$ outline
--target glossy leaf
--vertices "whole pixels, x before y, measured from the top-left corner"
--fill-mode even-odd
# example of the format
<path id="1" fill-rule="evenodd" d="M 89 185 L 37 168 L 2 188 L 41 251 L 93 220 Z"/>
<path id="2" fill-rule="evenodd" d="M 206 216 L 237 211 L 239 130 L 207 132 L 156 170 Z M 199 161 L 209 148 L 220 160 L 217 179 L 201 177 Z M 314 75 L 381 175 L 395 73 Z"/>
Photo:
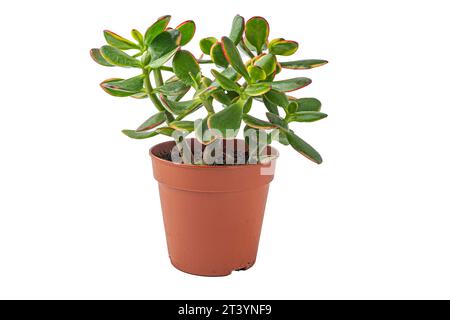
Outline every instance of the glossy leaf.
<path id="1" fill-rule="evenodd" d="M 221 44 L 223 53 L 229 64 L 240 74 L 248 81 L 250 80 L 250 77 L 247 70 L 237 49 L 233 42 L 230 38 L 226 37 L 222 37 L 222 42 Z"/>
<path id="2" fill-rule="evenodd" d="M 133 42 L 114 33 L 110 31 L 106 30 L 104 32 L 104 36 L 107 43 L 112 46 L 122 50 L 135 49 L 140 49 L 139 45 L 138 45 Z"/>
<path id="3" fill-rule="evenodd" d="M 194 122 L 192 121 L 180 120 L 182 121 L 174 121 L 169 124 L 169 128 L 170 127 L 177 130 L 182 131 L 190 132 L 194 131 Z"/>
<path id="4" fill-rule="evenodd" d="M 298 105 L 299 106 L 297 111 L 315 111 L 317 112 L 321 110 L 321 103 L 318 99 L 314 98 L 302 98 L 298 99 L 294 99 L 294 100 Z"/>
<path id="5" fill-rule="evenodd" d="M 122 130 L 122 134 L 123 133 L 127 136 L 134 139 L 144 139 L 152 137 L 158 135 L 158 132 L 153 131 L 149 132 L 138 132 L 134 130 Z"/>
<path id="6" fill-rule="evenodd" d="M 90 55 L 93 60 L 99 64 L 103 66 L 106 66 L 110 67 L 114 66 L 114 65 L 108 62 L 102 55 L 99 49 L 95 48 L 94 48 L 90 50 Z"/>
<path id="7" fill-rule="evenodd" d="M 136 129 L 136 132 L 146 131 L 156 127 L 166 121 L 166 113 L 163 111 L 153 115 L 149 118 Z"/>
<path id="8" fill-rule="evenodd" d="M 271 88 L 270 84 L 266 83 L 254 83 L 256 84 L 252 84 L 248 85 L 244 92 L 248 95 L 251 96 L 259 96 L 264 94 L 271 90 Z"/>
<path id="9" fill-rule="evenodd" d="M 228 139 L 233 138 L 237 135 L 237 131 L 240 127 L 243 113 L 243 106 L 246 102 L 242 100 L 240 100 L 220 111 L 216 113 L 211 115 L 208 120 L 208 127 L 215 130 L 224 138 Z M 231 136 L 227 136 L 227 130 L 234 130 L 233 135 Z"/>
<path id="10" fill-rule="evenodd" d="M 243 117 L 243 121 L 250 127 L 258 129 L 263 129 L 267 130 L 268 129 L 272 129 L 276 127 L 275 125 L 269 122 L 259 119 L 247 114 L 244 114 Z"/>
<path id="11" fill-rule="evenodd" d="M 211 48 L 210 54 L 211 56 L 212 61 L 218 66 L 225 68 L 229 65 L 229 64 L 222 50 L 222 46 L 220 42 L 216 42 Z"/>
<path id="12" fill-rule="evenodd" d="M 276 40 L 272 40 L 269 44 L 269 50 L 272 54 L 285 56 L 289 56 L 295 53 L 298 49 L 298 43 L 294 41 L 281 39 L 274 39 Z"/>
<path id="13" fill-rule="evenodd" d="M 242 39 L 242 38 L 245 28 L 245 21 L 243 17 L 239 15 L 236 15 L 233 20 L 232 25 L 231 31 L 230 32 L 229 37 L 233 42 L 237 46 Z"/>
<path id="14" fill-rule="evenodd" d="M 130 96 L 131 97 L 137 99 L 143 99 L 148 98 L 148 96 L 146 92 L 144 91 L 140 91 L 142 92 L 139 92 Z"/>
<path id="15" fill-rule="evenodd" d="M 143 76 L 137 76 L 132 78 L 124 80 L 117 78 L 108 79 L 102 82 L 100 85 L 104 91 L 111 95 L 118 97 L 124 97 L 131 96 L 135 94 L 140 93 L 143 87 Z"/>
<path id="16" fill-rule="evenodd" d="M 163 85 L 154 89 L 156 92 L 161 93 L 166 96 L 177 96 L 183 94 L 184 94 L 191 88 L 182 81 L 177 78 L 175 79 L 177 80 L 168 81 Z"/>
<path id="17" fill-rule="evenodd" d="M 215 86 L 210 86 L 199 90 L 194 94 L 194 98 L 206 99 L 210 98 L 210 97 L 218 88 Z"/>
<path id="18" fill-rule="evenodd" d="M 302 88 L 308 85 L 312 82 L 311 79 L 303 77 L 297 77 L 299 78 L 294 78 L 285 80 L 275 81 L 270 83 L 273 89 L 278 90 L 276 91 L 287 92 L 294 91 Z"/>
<path id="19" fill-rule="evenodd" d="M 162 128 L 157 128 L 155 131 L 159 134 L 166 135 L 164 136 L 172 137 L 173 134 L 176 130 L 172 128 L 168 127 L 160 127 Z"/>
<path id="20" fill-rule="evenodd" d="M 286 120 L 289 122 L 294 122 L 292 121 L 299 122 L 312 122 L 320 120 L 327 117 L 327 114 L 321 112 L 311 111 L 299 111 L 288 115 Z"/>
<path id="21" fill-rule="evenodd" d="M 104 45 L 100 49 L 101 54 L 107 62 L 111 64 L 116 66 L 127 67 L 141 67 L 141 62 L 137 59 L 132 57 L 119 49 L 116 48 L 108 45 Z"/>
<path id="22" fill-rule="evenodd" d="M 200 68 L 197 61 L 193 55 L 189 51 L 183 50 L 179 50 L 175 55 L 172 64 L 174 72 L 179 79 L 188 85 L 196 85 L 197 83 L 192 79 L 191 74 L 195 78 L 201 73 Z"/>
<path id="23" fill-rule="evenodd" d="M 144 42 L 146 46 L 149 46 L 154 39 L 161 33 L 165 30 L 168 25 L 171 18 L 170 14 L 165 16 L 161 17 L 153 24 L 147 29 L 144 38 Z"/>
<path id="24" fill-rule="evenodd" d="M 293 113 L 297 111 L 298 107 L 297 103 L 294 101 L 290 101 L 288 106 L 287 108 L 287 112 L 289 113 Z"/>
<path id="25" fill-rule="evenodd" d="M 322 159 L 320 155 L 313 147 L 296 135 L 293 131 L 289 130 L 286 134 L 287 139 L 292 147 L 297 151 L 312 161 L 318 164 L 322 163 Z"/>
<path id="26" fill-rule="evenodd" d="M 240 86 L 237 83 L 223 75 L 219 72 L 213 69 L 211 72 L 220 86 L 224 89 L 228 91 L 231 91 L 240 92 L 241 90 Z"/>
<path id="27" fill-rule="evenodd" d="M 208 37 L 200 40 L 199 44 L 200 48 L 203 53 L 203 54 L 210 55 L 211 51 L 211 47 L 216 43 L 218 42 L 217 38 L 213 37 Z"/>
<path id="28" fill-rule="evenodd" d="M 144 40 L 143 36 L 138 30 L 134 29 L 132 29 L 131 34 L 134 39 L 138 42 L 140 46 L 143 46 L 144 44 Z"/>
<path id="29" fill-rule="evenodd" d="M 171 58 L 177 51 L 179 47 L 181 38 L 181 34 L 178 30 L 174 29 L 173 30 L 165 31 L 159 34 L 151 43 L 149 47 L 149 51 L 151 55 L 151 60 L 150 64 L 149 64 L 151 68 L 157 68 L 161 66 Z"/>
<path id="30" fill-rule="evenodd" d="M 279 114 L 277 105 L 269 100 L 268 100 L 266 96 L 263 97 L 263 102 L 266 108 L 270 113 L 277 114 L 277 115 Z"/>
<path id="31" fill-rule="evenodd" d="M 209 117 L 205 117 L 204 119 L 200 119 L 195 121 L 194 124 L 194 132 L 197 139 L 199 141 L 203 144 L 209 144 L 217 139 L 217 137 L 213 136 L 212 135 L 212 131 L 209 131 L 208 122 Z"/>
<path id="32" fill-rule="evenodd" d="M 196 30 L 196 26 L 194 22 L 195 21 L 189 20 L 182 23 L 175 28 L 180 31 L 181 35 L 181 38 L 180 45 L 183 46 L 190 42 L 194 36 Z"/>
<path id="33" fill-rule="evenodd" d="M 255 47 L 258 54 L 262 51 L 263 46 L 266 42 L 268 38 L 269 32 L 269 24 L 264 18 L 260 17 L 253 17 L 247 21 L 245 29 L 245 35 L 247 40 Z"/>
<path id="34" fill-rule="evenodd" d="M 266 115 L 269 121 L 276 126 L 283 129 L 288 129 L 288 123 L 282 118 L 278 115 L 268 112 L 267 111 Z"/>
<path id="35" fill-rule="evenodd" d="M 199 104 L 199 100 L 178 101 L 174 101 L 167 98 L 161 95 L 160 98 L 166 110 L 176 115 L 181 114 L 195 105 L 195 106 Z"/>
<path id="36" fill-rule="evenodd" d="M 222 104 L 226 105 L 230 105 L 232 102 L 228 95 L 226 94 L 225 93 L 223 90 L 219 89 L 212 93 L 211 96 L 216 100 Z"/>
<path id="37" fill-rule="evenodd" d="M 250 98 L 250 99 L 247 100 L 243 107 L 243 112 L 244 114 L 248 113 L 251 109 L 253 101 L 254 100 Z"/>
<path id="38" fill-rule="evenodd" d="M 276 70 L 276 66 L 277 62 L 275 56 L 272 54 L 265 54 L 256 58 L 255 61 L 254 65 L 259 67 L 263 69 L 266 75 L 266 77 L 271 74 Z"/>
<path id="39" fill-rule="evenodd" d="M 284 108 L 287 108 L 289 104 L 289 101 L 286 95 L 282 92 L 273 89 L 271 90 L 265 94 L 265 97 L 272 103 L 278 106 L 280 106 Z"/>
<path id="40" fill-rule="evenodd" d="M 312 59 L 308 59 L 310 60 L 299 60 L 287 62 L 282 62 L 280 63 L 283 68 L 290 69 L 301 69 L 299 70 L 305 69 L 309 69 L 317 67 L 324 65 L 328 63 L 328 61 L 324 60 Z"/>
<path id="41" fill-rule="evenodd" d="M 266 74 L 265 72 L 261 67 L 257 66 L 249 66 L 248 69 L 250 76 L 253 81 L 260 81 L 265 79 L 266 78 Z"/>

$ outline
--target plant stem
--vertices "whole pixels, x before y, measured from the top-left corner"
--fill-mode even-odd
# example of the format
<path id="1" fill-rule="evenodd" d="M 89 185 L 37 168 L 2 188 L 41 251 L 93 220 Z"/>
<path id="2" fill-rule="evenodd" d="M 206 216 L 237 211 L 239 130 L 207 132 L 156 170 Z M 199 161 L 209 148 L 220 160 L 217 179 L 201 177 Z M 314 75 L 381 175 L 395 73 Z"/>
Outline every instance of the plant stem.
<path id="1" fill-rule="evenodd" d="M 155 69 L 153 70 L 155 82 L 157 87 L 162 86 L 164 83 L 163 78 L 161 72 L 161 70 L 159 69 Z"/>
<path id="2" fill-rule="evenodd" d="M 153 88 L 150 81 L 150 75 L 149 77 L 150 72 L 149 70 L 143 69 L 144 81 L 144 83 L 147 94 L 152 102 L 159 111 L 164 111 L 165 109 L 162 104 L 160 100 L 158 98 L 153 92 Z"/>
<path id="3" fill-rule="evenodd" d="M 207 99 L 203 99 L 205 100 L 202 100 L 202 102 L 206 109 L 208 113 L 208 115 L 216 113 L 215 112 L 213 106 Z"/>
<path id="4" fill-rule="evenodd" d="M 173 72 L 173 68 L 171 67 L 166 66 L 162 66 L 158 68 L 161 70 Z"/>
<path id="5" fill-rule="evenodd" d="M 203 60 L 199 59 L 196 61 L 200 64 L 209 64 L 214 62 L 211 60 Z"/>

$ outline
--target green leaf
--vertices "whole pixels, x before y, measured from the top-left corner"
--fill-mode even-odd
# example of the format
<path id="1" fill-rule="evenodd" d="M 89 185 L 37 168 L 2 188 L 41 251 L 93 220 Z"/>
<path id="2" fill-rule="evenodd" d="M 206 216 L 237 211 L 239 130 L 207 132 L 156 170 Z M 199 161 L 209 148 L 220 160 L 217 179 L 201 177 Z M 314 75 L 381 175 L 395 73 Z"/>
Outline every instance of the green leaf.
<path id="1" fill-rule="evenodd" d="M 213 69 L 211 72 L 220 86 L 224 89 L 228 91 L 232 91 L 239 92 L 241 91 L 241 87 L 237 83 L 223 75 L 219 72 Z"/>
<path id="2" fill-rule="evenodd" d="M 202 119 L 196 120 L 194 124 L 194 132 L 197 139 L 199 141 L 203 144 L 209 144 L 217 139 L 218 138 L 213 136 L 209 137 L 207 133 L 211 134 L 212 136 L 212 132 L 208 131 L 209 130 L 208 126 L 208 122 L 209 116 Z"/>
<path id="3" fill-rule="evenodd" d="M 285 93 L 272 89 L 273 90 L 271 90 L 265 94 L 265 97 L 272 103 L 278 106 L 280 106 L 284 108 L 287 108 L 289 104 L 289 101 Z"/>
<path id="4" fill-rule="evenodd" d="M 174 72 L 181 81 L 188 85 L 196 85 L 195 81 L 191 78 L 190 74 L 196 77 L 200 74 L 200 68 L 198 63 L 194 56 L 188 51 L 184 50 L 179 50 L 175 55 L 172 64 Z"/>
<path id="5" fill-rule="evenodd" d="M 173 134 L 176 130 L 172 128 L 168 127 L 162 127 L 155 130 L 158 134 L 166 135 L 164 136 L 172 137 Z"/>
<path id="6" fill-rule="evenodd" d="M 104 36 L 107 43 L 112 46 L 122 50 L 135 49 L 140 49 L 139 45 L 136 44 L 131 41 L 116 34 L 110 31 L 106 30 L 104 32 Z"/>
<path id="7" fill-rule="evenodd" d="M 320 120 L 327 117 L 327 114 L 319 112 L 313 111 L 300 111 L 288 115 L 286 120 L 289 122 L 294 122 L 292 121 L 299 122 L 312 122 Z"/>
<path id="8" fill-rule="evenodd" d="M 273 89 L 278 90 L 276 91 L 287 92 L 294 91 L 302 88 L 308 85 L 312 82 L 311 79 L 303 77 L 296 77 L 298 78 L 286 79 L 288 80 L 275 81 L 270 83 Z"/>
<path id="9" fill-rule="evenodd" d="M 267 111 L 266 115 L 269 121 L 273 124 L 279 128 L 284 129 L 288 129 L 288 123 L 282 118 L 279 115 L 268 112 Z"/>
<path id="10" fill-rule="evenodd" d="M 318 99 L 314 98 L 301 98 L 300 99 L 296 99 L 292 100 L 295 101 L 298 105 L 299 106 L 297 111 L 317 111 L 317 112 L 321 110 L 321 103 Z"/>
<path id="11" fill-rule="evenodd" d="M 177 51 L 179 47 L 181 38 L 181 33 L 175 29 L 170 30 L 162 32 L 152 41 L 149 47 L 149 51 L 151 56 L 150 68 L 157 68 L 161 66 L 171 58 Z"/>
<path id="12" fill-rule="evenodd" d="M 263 129 L 267 130 L 268 129 L 272 129 L 276 127 L 275 125 L 269 122 L 259 119 L 247 114 L 244 114 L 243 117 L 243 121 L 250 127 L 258 129 Z"/>
<path id="13" fill-rule="evenodd" d="M 101 55 L 104 57 L 107 62 L 113 65 L 124 67 L 134 67 L 138 68 L 142 66 L 141 65 L 140 61 L 135 58 L 132 57 L 119 49 L 116 48 L 108 45 L 105 45 L 100 48 Z"/>
<path id="14" fill-rule="evenodd" d="M 295 53 L 298 49 L 298 43 L 294 41 L 289 40 L 285 40 L 281 38 L 280 39 L 276 39 L 272 40 L 269 44 L 269 50 L 272 54 L 285 56 L 289 56 Z"/>
<path id="15" fill-rule="evenodd" d="M 242 39 L 242 36 L 244 32 L 245 26 L 245 21 L 243 17 L 239 15 L 236 15 L 233 20 L 232 25 L 231 31 L 230 32 L 229 37 L 233 42 L 237 46 Z"/>
<path id="16" fill-rule="evenodd" d="M 266 54 L 259 56 L 255 61 L 255 66 L 262 68 L 267 76 L 273 74 L 276 69 L 277 62 L 275 56 L 272 54 Z"/>
<path id="17" fill-rule="evenodd" d="M 180 31 L 181 35 L 181 40 L 180 45 L 183 46 L 190 42 L 194 36 L 196 30 L 196 26 L 194 22 L 195 21 L 189 20 L 182 23 L 175 28 Z"/>
<path id="18" fill-rule="evenodd" d="M 169 124 L 170 127 L 177 130 L 182 131 L 190 132 L 194 131 L 194 122 L 192 121 L 186 121 L 182 120 L 180 121 L 174 121 Z"/>
<path id="19" fill-rule="evenodd" d="M 165 111 L 163 111 L 153 115 L 149 118 L 143 123 L 135 130 L 137 132 L 146 131 L 151 129 L 165 122 L 166 120 L 166 115 Z"/>
<path id="20" fill-rule="evenodd" d="M 134 29 L 132 29 L 131 34 L 134 39 L 138 42 L 141 47 L 144 46 L 144 40 L 143 36 L 138 30 Z"/>
<path id="21" fill-rule="evenodd" d="M 105 59 L 101 54 L 100 50 L 96 48 L 94 48 L 90 50 L 90 55 L 93 60 L 99 64 L 103 66 L 106 66 L 110 67 L 114 66 L 114 65 L 105 60 Z"/>
<path id="22" fill-rule="evenodd" d="M 214 37 L 208 37 L 200 40 L 199 45 L 201 50 L 204 54 L 209 55 L 211 54 L 211 49 L 214 44 L 218 42 L 218 40 Z"/>
<path id="23" fill-rule="evenodd" d="M 239 100 L 222 110 L 216 113 L 211 115 L 208 120 L 208 127 L 217 131 L 222 137 L 226 139 L 235 138 L 237 132 L 240 127 L 243 114 L 243 107 L 246 101 Z M 233 135 L 231 136 L 228 134 L 227 136 L 227 130 L 233 130 Z"/>
<path id="24" fill-rule="evenodd" d="M 153 40 L 154 39 L 161 33 L 165 30 L 168 25 L 171 18 L 170 14 L 165 16 L 161 17 L 153 24 L 148 28 L 146 32 L 144 37 L 144 41 L 145 45 L 149 46 Z"/>
<path id="25" fill-rule="evenodd" d="M 161 93 L 166 96 L 177 96 L 183 94 L 184 94 L 191 88 L 182 81 L 177 78 L 174 80 L 170 81 L 166 81 L 163 85 L 158 87 L 154 89 L 156 92 Z"/>
<path id="26" fill-rule="evenodd" d="M 251 110 L 253 99 L 251 99 L 251 98 L 247 100 L 243 107 L 243 113 L 245 114 L 249 112 Z"/>
<path id="27" fill-rule="evenodd" d="M 122 130 L 122 134 L 123 133 L 127 136 L 134 139 L 144 139 L 152 137 L 158 135 L 158 132 L 153 131 L 149 132 L 138 132 L 134 130 Z"/>
<path id="28" fill-rule="evenodd" d="M 217 90 L 211 94 L 214 99 L 215 99 L 222 104 L 226 105 L 230 105 L 232 102 L 230 98 L 228 96 L 223 90 L 219 89 L 220 90 Z"/>
<path id="29" fill-rule="evenodd" d="M 160 94 L 160 98 L 166 110 L 172 113 L 177 115 L 182 114 L 186 111 L 194 107 L 194 106 L 198 106 L 200 103 L 198 100 L 194 99 L 195 100 L 181 101 L 174 101 L 167 98 L 161 95 Z"/>
<path id="30" fill-rule="evenodd" d="M 266 42 L 268 38 L 269 32 L 269 24 L 264 18 L 260 17 L 254 17 L 247 21 L 245 29 L 245 35 L 247 40 L 255 47 L 258 54 L 261 53 L 263 46 Z"/>
<path id="31" fill-rule="evenodd" d="M 328 63 L 328 61 L 324 60 L 312 59 L 308 59 L 310 60 L 299 60 L 287 62 L 282 62 L 280 63 L 283 68 L 290 69 L 301 69 L 299 70 L 305 69 L 309 69 L 317 67 L 324 65 Z"/>
<path id="32" fill-rule="evenodd" d="M 229 65 L 229 64 L 222 50 L 222 46 L 220 42 L 216 42 L 211 48 L 210 54 L 211 56 L 212 61 L 218 66 L 225 68 Z"/>
<path id="33" fill-rule="evenodd" d="M 230 65 L 249 82 L 250 81 L 250 77 L 247 70 L 237 49 L 233 42 L 230 38 L 226 37 L 222 37 L 222 50 L 225 57 Z"/>
<path id="34" fill-rule="evenodd" d="M 258 81 L 263 80 L 266 78 L 266 74 L 264 70 L 261 67 L 257 66 L 251 66 L 251 64 L 248 68 L 249 73 L 252 80 L 254 81 Z"/>
<path id="35" fill-rule="evenodd" d="M 279 114 L 277 105 L 269 100 L 268 100 L 266 96 L 263 96 L 263 102 L 265 106 L 268 111 L 274 114 Z"/>
<path id="36" fill-rule="evenodd" d="M 111 95 L 118 97 L 124 97 L 131 96 L 135 94 L 140 93 L 143 87 L 143 76 L 141 75 L 125 80 L 117 78 L 108 79 L 102 82 L 100 85 L 104 91 Z"/>
<path id="37" fill-rule="evenodd" d="M 318 164 L 322 163 L 322 159 L 319 153 L 310 145 L 299 137 L 291 130 L 290 130 L 286 132 L 286 134 L 287 138 L 291 146 L 297 151 L 312 161 Z"/>
<path id="38" fill-rule="evenodd" d="M 297 111 L 298 107 L 297 103 L 294 101 L 290 101 L 288 106 L 287 108 L 287 112 L 289 113 L 293 113 Z"/>
<path id="39" fill-rule="evenodd" d="M 248 85 L 244 92 L 248 95 L 251 96 L 259 96 L 264 94 L 271 90 L 271 88 L 270 84 L 266 83 L 255 83 L 257 84 L 252 84 Z"/>

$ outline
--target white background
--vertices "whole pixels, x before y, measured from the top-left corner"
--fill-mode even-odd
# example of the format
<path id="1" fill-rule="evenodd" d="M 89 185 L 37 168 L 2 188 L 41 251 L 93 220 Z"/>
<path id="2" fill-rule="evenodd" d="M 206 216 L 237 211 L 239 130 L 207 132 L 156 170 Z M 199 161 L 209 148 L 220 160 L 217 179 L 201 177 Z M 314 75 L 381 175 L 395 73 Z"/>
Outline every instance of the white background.
<path id="1" fill-rule="evenodd" d="M 446 1 L 218 1 L 16 1 L 0 3 L 0 89 L 0 192 L 0 298 L 135 298 L 139 299 L 270 298 L 314 299 L 319 298 L 450 298 L 449 120 L 450 116 L 449 90 L 450 56 L 448 8 Z M 286 147 L 279 147 L 282 153 L 269 196 L 257 263 L 252 269 L 222 278 L 206 278 L 187 275 L 172 268 L 167 255 L 157 185 L 153 178 L 147 149 L 164 138 L 139 141 L 128 139 L 119 130 L 126 128 L 135 128 L 153 112 L 148 102 L 109 97 L 97 85 L 108 77 L 133 75 L 131 70 L 107 68 L 96 65 L 89 56 L 89 48 L 103 45 L 102 29 L 109 29 L 127 37 L 132 28 L 143 30 L 161 15 L 172 14 L 172 27 L 187 19 L 195 19 L 198 28 L 195 40 L 187 47 L 198 54 L 197 42 L 202 37 L 228 35 L 233 16 L 238 13 L 246 17 L 262 15 L 271 23 L 271 38 L 282 37 L 299 41 L 300 49 L 294 57 L 328 59 L 329 65 L 309 71 L 285 72 L 285 76 L 304 75 L 313 78 L 313 85 L 298 92 L 297 96 L 315 96 L 323 102 L 323 109 L 330 117 L 317 123 L 297 125 L 297 132 L 321 152 L 325 162 L 318 167 Z"/>

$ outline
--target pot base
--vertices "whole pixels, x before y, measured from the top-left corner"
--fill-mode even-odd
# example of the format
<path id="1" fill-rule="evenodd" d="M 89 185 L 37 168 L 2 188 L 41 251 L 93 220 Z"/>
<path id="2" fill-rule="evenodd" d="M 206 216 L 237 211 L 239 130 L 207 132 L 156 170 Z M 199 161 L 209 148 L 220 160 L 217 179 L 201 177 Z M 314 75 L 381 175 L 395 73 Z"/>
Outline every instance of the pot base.
<path id="1" fill-rule="evenodd" d="M 241 267 L 238 267 L 234 269 L 230 270 L 220 270 L 209 273 L 199 273 L 193 272 L 189 270 L 189 267 L 184 267 L 176 263 L 171 259 L 170 259 L 173 266 L 173 267 L 182 272 L 192 275 L 210 277 L 222 277 L 232 275 L 230 274 L 234 271 L 240 272 L 238 271 L 245 271 L 251 268 L 255 264 L 255 260 Z"/>

